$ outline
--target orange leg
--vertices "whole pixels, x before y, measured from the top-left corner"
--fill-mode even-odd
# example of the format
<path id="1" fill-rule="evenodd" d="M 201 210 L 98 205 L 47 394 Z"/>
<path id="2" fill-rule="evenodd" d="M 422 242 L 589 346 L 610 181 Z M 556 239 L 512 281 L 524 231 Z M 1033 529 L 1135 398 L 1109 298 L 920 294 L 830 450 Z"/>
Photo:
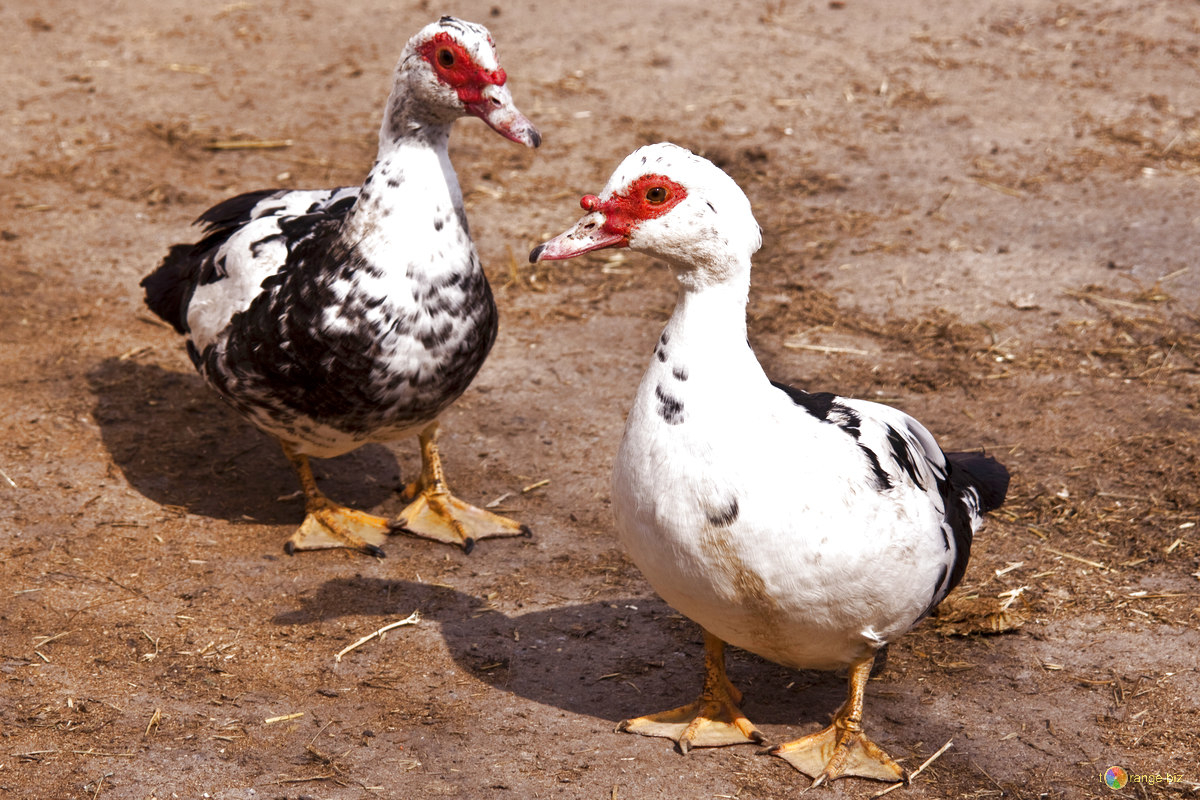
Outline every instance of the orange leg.
<path id="1" fill-rule="evenodd" d="M 380 546 L 386 539 L 391 529 L 391 522 L 387 519 L 349 508 L 332 501 L 319 490 L 307 456 L 296 452 L 286 443 L 281 442 L 283 450 L 296 472 L 301 484 L 305 499 L 306 518 L 300 527 L 287 541 L 285 548 L 289 554 L 299 550 L 311 550 L 343 547 L 357 549 L 381 558 L 384 554 Z"/>
<path id="2" fill-rule="evenodd" d="M 802 773 L 814 778 L 813 787 L 846 775 L 885 781 L 906 781 L 905 772 L 890 756 L 867 737 L 863 731 L 862 724 L 865 690 L 874 659 L 872 655 L 857 661 L 850 667 L 848 699 L 835 715 L 831 725 L 823 730 L 771 748 L 768 752 L 786 760 Z"/>
<path id="3" fill-rule="evenodd" d="M 460 546 L 467 552 L 471 551 L 477 541 L 486 538 L 531 535 L 528 527 L 513 520 L 492 513 L 459 500 L 452 495 L 447 487 L 437 446 L 438 424 L 435 420 L 421 432 L 422 471 L 418 479 L 405 487 L 405 496 L 414 498 L 392 523 L 392 530 Z"/>
<path id="4" fill-rule="evenodd" d="M 691 748 L 748 743 L 762 743 L 765 737 L 741 712 L 738 706 L 743 694 L 729 682 L 725 668 L 724 642 L 704 630 L 705 656 L 705 680 L 699 699 L 693 703 L 666 711 L 623 721 L 617 729 L 645 735 L 669 738 L 677 742 L 681 751 L 686 754 Z"/>

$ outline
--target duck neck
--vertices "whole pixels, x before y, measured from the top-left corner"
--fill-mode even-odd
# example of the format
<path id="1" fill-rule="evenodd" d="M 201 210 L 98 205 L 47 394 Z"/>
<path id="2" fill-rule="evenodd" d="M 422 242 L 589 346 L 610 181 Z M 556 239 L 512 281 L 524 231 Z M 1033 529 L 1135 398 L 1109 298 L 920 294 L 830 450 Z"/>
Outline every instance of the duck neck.
<path id="1" fill-rule="evenodd" d="M 433 150 L 446 150 L 452 124 L 459 115 L 448 111 L 439 115 L 431 111 L 428 102 L 422 102 L 418 94 L 408 87 L 407 73 L 402 72 L 397 78 L 387 103 L 380 131 L 379 142 L 379 155 L 384 156 L 385 152 L 404 143 L 422 142 Z"/>
<path id="2" fill-rule="evenodd" d="M 359 197 L 343 226 L 342 240 L 379 263 L 386 252 L 407 252 L 410 265 L 437 264 L 433 254 L 454 247 L 471 247 L 461 191 L 448 154 L 448 142 L 452 122 L 424 118 L 414 113 L 414 102 L 402 93 L 393 91 L 381 129 L 377 157 L 360 190 Z"/>
<path id="3" fill-rule="evenodd" d="M 724 280 L 714 281 L 696 280 L 695 272 L 679 274 L 680 286 L 675 309 L 665 331 L 667 338 L 675 340 L 698 356 L 704 354 L 719 357 L 732 351 L 750 353 L 747 343 L 746 309 L 749 287 L 749 269 L 735 269 Z"/>

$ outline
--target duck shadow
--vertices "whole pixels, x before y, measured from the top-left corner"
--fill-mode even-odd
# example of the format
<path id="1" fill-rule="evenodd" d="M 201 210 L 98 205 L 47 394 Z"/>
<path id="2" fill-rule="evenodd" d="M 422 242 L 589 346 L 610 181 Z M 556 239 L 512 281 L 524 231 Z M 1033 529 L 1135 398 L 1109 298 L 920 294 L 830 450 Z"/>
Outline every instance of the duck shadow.
<path id="1" fill-rule="evenodd" d="M 280 625 L 303 625 L 350 615 L 394 616 L 397 609 L 418 609 L 424 621 L 436 623 L 453 659 L 463 671 L 497 688 L 544 705 L 612 721 L 664 710 L 696 700 L 703 678 L 703 652 L 700 629 L 655 597 L 634 597 L 565 606 L 510 615 L 489 607 L 484 600 L 445 586 L 358 576 L 327 581 L 297 609 L 277 615 L 272 621 Z M 745 694 L 742 710 L 757 724 L 796 725 L 811 722 L 824 726 L 846 696 L 845 679 L 835 674 L 792 670 L 731 647 L 727 655 L 730 678 Z"/>
<path id="2" fill-rule="evenodd" d="M 193 514 L 232 521 L 249 520 L 270 524 L 297 524 L 303 518 L 303 500 L 295 474 L 275 440 L 252 426 L 219 399 L 197 375 L 170 371 L 157 366 L 110 358 L 97 365 L 87 376 L 95 400 L 93 414 L 105 446 L 130 485 L 144 496 L 162 505 L 179 507 Z M 320 486 L 329 496 L 357 508 L 371 509 L 388 499 L 400 485 L 399 467 L 393 454 L 382 445 L 367 445 L 339 458 L 314 460 L 313 467 Z"/>

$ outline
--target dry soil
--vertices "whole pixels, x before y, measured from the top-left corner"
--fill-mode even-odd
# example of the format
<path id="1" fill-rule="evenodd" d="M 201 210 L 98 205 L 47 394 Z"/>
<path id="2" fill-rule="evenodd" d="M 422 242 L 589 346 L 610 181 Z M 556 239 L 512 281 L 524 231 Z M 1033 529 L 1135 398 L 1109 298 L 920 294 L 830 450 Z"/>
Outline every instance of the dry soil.
<path id="1" fill-rule="evenodd" d="M 897 643 L 867 693 L 868 730 L 911 770 L 951 740 L 953 745 L 896 798 L 1172 797 L 1200 793 L 1200 373 L 1200 5 L 1191 1 L 961 3 L 956 0 L 773 2 L 493 2 L 45 0 L 0 3 L 0 555 L 0 796 L 18 798 L 592 798 L 779 798 L 798 795 L 810 781 L 750 746 L 677 754 L 669 742 L 613 732 L 617 720 L 691 700 L 700 682 L 698 629 L 659 601 L 614 542 L 607 478 L 629 400 L 675 295 L 668 270 L 643 256 L 609 252 L 562 264 L 528 266 L 527 250 L 577 219 L 579 195 L 598 190 L 618 161 L 640 144 L 669 139 L 715 159 L 746 188 L 765 232 L 750 301 L 752 342 L 772 376 L 801 386 L 888 401 L 923 419 L 948 449 L 985 447 L 1013 470 L 1010 500 L 979 536 L 964 583 L 939 614 Z M 516 101 L 545 134 L 537 153 L 506 143 L 473 119 L 459 123 L 451 145 L 475 235 L 502 309 L 501 339 L 476 383 L 443 420 L 443 454 L 459 495 L 502 508 L 534 528 L 533 539 L 485 541 L 470 555 L 424 541 L 395 537 L 382 561 L 346 551 L 285 556 L 281 545 L 303 513 L 293 477 L 278 448 L 221 404 L 191 371 L 179 339 L 143 309 L 138 282 L 203 209 L 234 193 L 268 186 L 319 187 L 359 183 L 370 164 L 391 69 L 407 37 L 443 11 L 488 24 L 498 42 Z M 824 725 L 844 694 L 842 676 L 790 671 L 735 651 L 729 667 L 750 715 L 775 742 Z M 385 513 L 400 509 L 395 489 L 418 465 L 413 441 L 320 463 L 318 476 L 331 496 Z M 884 786 L 851 778 L 819 791 L 830 797 L 868 798 Z M 415 611 L 421 619 L 334 659 L 346 645 Z M 1133 777 L 1118 793 L 1099 779 L 1114 764 Z"/>

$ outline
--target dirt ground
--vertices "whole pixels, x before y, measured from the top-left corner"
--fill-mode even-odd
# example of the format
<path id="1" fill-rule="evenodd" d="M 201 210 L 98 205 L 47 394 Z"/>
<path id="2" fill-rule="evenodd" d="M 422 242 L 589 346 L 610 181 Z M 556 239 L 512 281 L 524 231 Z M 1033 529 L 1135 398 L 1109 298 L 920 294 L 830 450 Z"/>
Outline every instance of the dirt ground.
<path id="1" fill-rule="evenodd" d="M 670 139 L 715 159 L 746 188 L 765 232 L 750 302 L 752 342 L 771 375 L 799 386 L 890 401 L 926 422 L 948 450 L 985 446 L 1014 472 L 1009 501 L 978 537 L 964 583 L 938 615 L 898 642 L 867 693 L 867 730 L 910 769 L 953 742 L 898 798 L 1173 797 L 1200 794 L 1200 228 L 1200 6 L 1195 2 L 845 2 L 607 3 L 276 0 L 206 4 L 171 0 L 2 3 L 0 176 L 0 798 L 152 798 L 780 798 L 799 794 L 810 781 L 751 746 L 677 754 L 669 742 L 613 732 L 617 720 L 692 700 L 701 677 L 698 629 L 659 601 L 614 541 L 607 478 L 629 401 L 675 295 L 667 269 L 641 256 L 612 252 L 531 268 L 527 250 L 577 219 L 578 205 L 636 145 Z M 504 141 L 473 119 L 459 123 L 451 143 L 474 234 L 502 308 L 501 338 L 474 386 L 443 419 L 443 449 L 452 485 L 463 498 L 496 506 L 533 527 L 533 539 L 484 541 L 472 554 L 398 536 L 382 560 L 342 551 L 285 556 L 281 545 L 303 514 L 293 475 L 277 447 L 223 406 L 190 369 L 180 339 L 143 309 L 138 282 L 203 209 L 240 190 L 358 184 L 369 166 L 392 65 L 409 35 L 444 11 L 490 26 L 516 99 L 546 139 L 537 153 Z M 746 691 L 745 712 L 777 743 L 824 725 L 844 695 L 842 676 L 792 671 L 734 651 L 730 677 Z M 330 496 L 385 513 L 400 510 L 395 488 L 418 467 L 414 441 L 320 462 L 317 475 Z M 869 798 L 885 786 L 852 778 L 820 790 L 827 797 Z M 421 619 L 335 658 L 345 646 L 417 610 Z M 1116 765 L 1132 776 L 1124 790 L 1106 789 L 1099 775 Z"/>

